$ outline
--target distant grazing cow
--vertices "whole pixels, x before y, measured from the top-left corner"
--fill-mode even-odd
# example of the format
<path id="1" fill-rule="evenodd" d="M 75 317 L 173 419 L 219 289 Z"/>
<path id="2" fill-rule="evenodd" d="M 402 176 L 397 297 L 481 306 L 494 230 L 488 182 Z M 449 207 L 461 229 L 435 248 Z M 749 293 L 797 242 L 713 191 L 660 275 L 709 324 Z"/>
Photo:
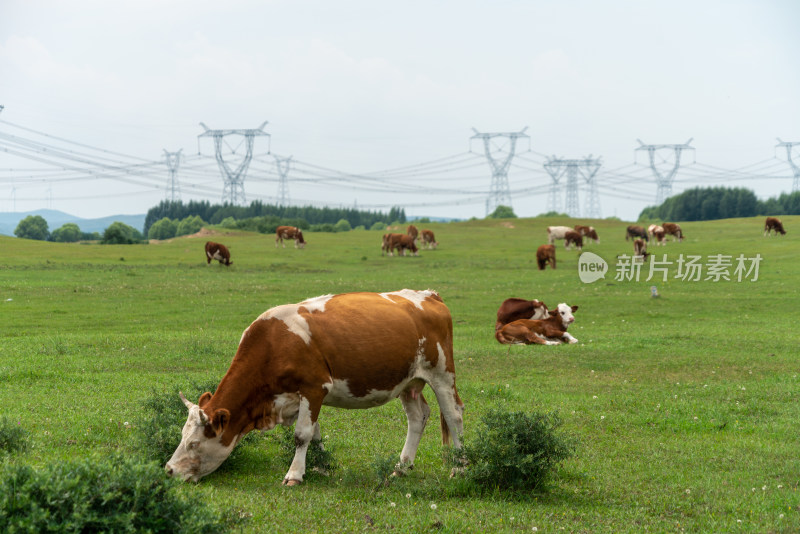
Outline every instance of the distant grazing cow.
<path id="1" fill-rule="evenodd" d="M 545 270 L 546 265 L 550 264 L 551 268 L 554 269 L 556 268 L 556 264 L 555 245 L 541 245 L 537 250 L 536 257 L 539 270 Z"/>
<path id="2" fill-rule="evenodd" d="M 551 226 L 546 229 L 548 237 L 548 244 L 554 244 L 555 240 L 565 239 L 566 233 L 574 230 L 570 227 L 564 226 Z"/>
<path id="3" fill-rule="evenodd" d="M 649 236 L 654 238 L 657 246 L 666 245 L 665 235 L 666 234 L 663 227 L 659 225 L 651 224 L 648 228 L 648 232 Z"/>
<path id="4" fill-rule="evenodd" d="M 354 293 L 322 296 L 298 303 L 274 307 L 261 315 L 244 331 L 232 363 L 213 394 L 203 392 L 196 405 L 179 394 L 189 413 L 182 431 L 181 441 L 165 468 L 167 474 L 186 480 L 196 481 L 217 469 L 230 454 L 237 443 L 252 430 L 270 430 L 279 424 L 289 427 L 294 423 L 295 456 L 283 480 L 283 485 L 292 486 L 302 483 L 306 468 L 306 454 L 311 440 L 320 440 L 321 434 L 318 419 L 322 406 L 355 409 L 372 408 L 399 397 L 409 422 L 405 444 L 400 455 L 400 464 L 412 466 L 430 410 L 422 392 L 426 385 L 430 385 L 439 403 L 442 440 L 460 449 L 463 430 L 463 404 L 456 389 L 453 349 L 453 331 L 450 311 L 435 291 L 404 290 L 386 293 Z"/>
<path id="5" fill-rule="evenodd" d="M 783 235 L 787 234 L 780 219 L 773 217 L 767 217 L 765 222 L 764 235 L 767 236 L 772 234 L 770 233 L 774 230 L 776 236 L 779 232 L 782 236 Z"/>
<path id="6" fill-rule="evenodd" d="M 577 232 L 582 236 L 588 239 L 592 239 L 595 243 L 599 243 L 599 239 L 596 231 L 594 227 L 590 226 L 579 225 L 575 225 L 573 229 Z"/>
<path id="7" fill-rule="evenodd" d="M 634 260 L 644 261 L 649 254 L 647 252 L 647 243 L 643 240 L 638 238 L 633 241 L 634 255 Z"/>
<path id="8" fill-rule="evenodd" d="M 419 234 L 417 227 L 412 224 L 407 227 L 407 230 L 406 235 L 410 235 L 415 242 L 418 238 L 418 234 Z"/>
<path id="9" fill-rule="evenodd" d="M 573 244 L 579 250 L 581 250 L 583 245 L 583 237 L 577 232 L 570 230 L 565 235 L 565 249 L 571 249 Z"/>
<path id="10" fill-rule="evenodd" d="M 233 263 L 230 259 L 230 253 L 227 247 L 223 244 L 209 241 L 205 245 L 205 252 L 208 265 L 213 260 L 218 260 L 220 264 L 228 266 Z"/>
<path id="11" fill-rule="evenodd" d="M 534 320 L 548 318 L 549 314 L 547 306 L 542 302 L 538 300 L 527 300 L 519 298 L 508 298 L 502 303 L 497 312 L 496 331 L 509 323 L 519 319 L 530 319 Z"/>
<path id="12" fill-rule="evenodd" d="M 679 224 L 675 223 L 664 223 L 660 226 L 662 226 L 666 235 L 672 235 L 676 241 L 683 241 L 684 235 Z"/>
<path id="13" fill-rule="evenodd" d="M 303 237 L 302 230 L 296 227 L 288 226 L 279 226 L 276 230 L 276 248 L 279 242 L 285 249 L 284 239 L 290 239 L 294 240 L 295 248 L 304 248 L 306 242 Z"/>
<path id="14" fill-rule="evenodd" d="M 573 314 L 579 306 L 571 306 L 561 302 L 548 318 L 539 320 L 519 319 L 509 323 L 496 330 L 495 337 L 502 344 L 539 344 L 550 345 L 559 344 L 565 341 L 569 343 L 578 343 L 577 339 L 570 335 L 567 331 L 568 326 L 574 322 Z"/>
<path id="15" fill-rule="evenodd" d="M 401 252 L 403 256 L 407 256 L 407 251 L 411 251 L 414 256 L 418 256 L 418 249 L 414 242 L 413 238 L 406 234 L 392 233 L 390 234 L 385 234 L 383 238 L 382 253 L 388 252 L 389 256 L 393 256 L 393 252 L 396 248 L 399 256 Z"/>
<path id="16" fill-rule="evenodd" d="M 438 243 L 435 239 L 434 232 L 430 230 L 424 229 L 421 234 L 422 236 L 422 242 L 427 248 L 434 249 L 438 247 Z"/>
<path id="17" fill-rule="evenodd" d="M 626 242 L 630 238 L 634 239 L 640 237 L 646 241 L 649 241 L 648 235 L 644 228 L 640 226 L 636 225 L 629 225 L 626 230 L 626 237 L 625 235 Z"/>

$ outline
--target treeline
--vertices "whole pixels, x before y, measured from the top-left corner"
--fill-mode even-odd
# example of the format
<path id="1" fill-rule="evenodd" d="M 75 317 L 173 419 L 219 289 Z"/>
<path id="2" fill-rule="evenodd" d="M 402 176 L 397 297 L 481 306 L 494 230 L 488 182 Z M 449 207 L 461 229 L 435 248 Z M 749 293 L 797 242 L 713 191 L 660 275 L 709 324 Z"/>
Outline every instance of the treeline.
<path id="1" fill-rule="evenodd" d="M 152 225 L 164 218 L 180 221 L 189 217 L 197 217 L 210 224 L 217 225 L 226 220 L 244 221 L 257 218 L 282 221 L 286 223 L 306 229 L 312 225 L 335 224 L 344 219 L 353 227 L 363 226 L 370 229 L 375 223 L 390 224 L 395 222 L 406 223 L 406 216 L 403 208 L 393 207 L 388 213 L 376 211 L 365 211 L 352 208 L 320 208 L 309 206 L 282 206 L 265 204 L 260 201 L 254 201 L 248 206 L 237 206 L 229 204 L 211 204 L 207 201 L 191 201 L 185 204 L 181 202 L 164 201 L 149 210 L 145 218 L 144 235 L 148 235 Z"/>
<path id="2" fill-rule="evenodd" d="M 651 206 L 644 209 L 639 216 L 639 221 L 658 220 L 681 221 L 695 221 L 757 216 L 762 215 L 800 215 L 800 192 L 788 194 L 784 193 L 777 197 L 773 197 L 763 201 L 758 199 L 753 191 L 745 188 L 733 188 L 719 187 L 703 188 L 697 187 L 667 199 L 659 206 Z"/>

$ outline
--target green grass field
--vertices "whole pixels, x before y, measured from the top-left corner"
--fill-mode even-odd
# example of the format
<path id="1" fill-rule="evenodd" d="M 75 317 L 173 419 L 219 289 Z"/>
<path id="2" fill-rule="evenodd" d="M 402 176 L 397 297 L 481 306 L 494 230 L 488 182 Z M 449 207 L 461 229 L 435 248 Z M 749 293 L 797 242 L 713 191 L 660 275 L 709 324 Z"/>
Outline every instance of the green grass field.
<path id="1" fill-rule="evenodd" d="M 279 485 L 288 466 L 277 458 L 278 443 L 270 438 L 184 491 L 250 518 L 245 532 L 423 532 L 552 531 L 583 532 L 795 532 L 800 530 L 800 374 L 799 341 L 800 217 L 783 217 L 787 236 L 764 238 L 762 218 L 682 223 L 687 240 L 648 250 L 675 262 L 679 255 L 731 255 L 731 280 L 676 280 L 677 264 L 669 267 L 669 281 L 648 281 L 646 264 L 640 281 L 615 280 L 616 256 L 632 252 L 621 221 L 592 221 L 602 241 L 583 247 L 609 262 L 607 278 L 585 285 L 578 278 L 578 252 L 557 247 L 558 270 L 537 271 L 534 251 L 546 241 L 545 226 L 565 222 L 553 219 L 490 220 L 423 225 L 434 230 L 441 247 L 414 257 L 381 257 L 381 232 L 308 233 L 306 250 L 275 249 L 273 236 L 223 231 L 212 238 L 230 247 L 234 266 L 206 265 L 202 238 L 180 238 L 150 245 L 116 246 L 47 243 L 0 237 L 0 397 L 4 414 L 29 431 L 31 446 L 20 459 L 37 465 L 118 450 L 134 452 L 132 423 L 143 415 L 142 401 L 156 393 L 222 379 L 245 327 L 267 308 L 327 293 L 431 288 L 440 292 L 454 319 L 457 384 L 465 406 L 465 434 L 478 431 L 481 416 L 493 406 L 515 411 L 558 412 L 565 422 L 561 430 L 577 439 L 576 454 L 562 465 L 550 493 L 534 495 L 453 496 L 442 460 L 436 405 L 421 444 L 414 471 L 379 488 L 372 467 L 376 459 L 399 454 L 405 437 L 405 418 L 399 401 L 366 412 L 322 408 L 321 431 L 340 466 L 330 478 L 313 474 L 297 489 Z M 538 298 L 553 307 L 561 301 L 580 306 L 571 330 L 579 345 L 502 347 L 493 339 L 496 308 L 507 297 Z M 737 255 L 762 257 L 757 280 L 736 281 L 734 270 Z M 657 285 L 661 298 L 650 298 L 650 285 Z"/>

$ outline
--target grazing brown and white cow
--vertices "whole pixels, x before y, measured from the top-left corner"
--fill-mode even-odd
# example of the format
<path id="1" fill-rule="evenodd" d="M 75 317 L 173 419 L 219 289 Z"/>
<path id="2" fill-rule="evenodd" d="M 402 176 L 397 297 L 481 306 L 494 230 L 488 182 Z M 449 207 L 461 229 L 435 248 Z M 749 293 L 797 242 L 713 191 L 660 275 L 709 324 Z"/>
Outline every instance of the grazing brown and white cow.
<path id="1" fill-rule="evenodd" d="M 519 319 L 530 319 L 535 320 L 549 317 L 549 312 L 547 306 L 542 302 L 535 299 L 531 300 L 527 300 L 519 298 L 508 298 L 502 303 L 497 312 L 496 326 L 496 330 L 509 323 Z"/>
<path id="2" fill-rule="evenodd" d="M 649 254 L 647 252 L 647 243 L 643 240 L 638 238 L 633 241 L 634 257 L 634 261 L 644 261 Z"/>
<path id="3" fill-rule="evenodd" d="M 181 396 L 189 412 L 180 443 L 165 467 L 168 474 L 187 480 L 196 481 L 217 469 L 243 437 L 252 430 L 270 430 L 278 424 L 294 425 L 296 453 L 282 484 L 292 486 L 302 483 L 306 468 L 306 454 L 310 441 L 321 439 L 318 418 L 322 406 L 356 409 L 376 407 L 399 397 L 408 419 L 408 432 L 400 457 L 400 464 L 412 466 L 430 410 L 423 394 L 424 387 L 429 384 L 439 402 L 442 440 L 460 448 L 463 425 L 463 404 L 456 390 L 453 351 L 453 332 L 450 312 L 436 291 L 404 290 L 385 293 L 353 293 L 323 296 L 270 309 L 257 318 L 244 332 L 230 367 L 213 394 L 205 392 L 195 405 Z"/>
<path id="4" fill-rule="evenodd" d="M 538 247 L 536 254 L 537 263 L 539 270 L 545 270 L 546 265 L 549 264 L 552 269 L 556 269 L 556 262 L 555 245 L 542 245 Z"/>
<path id="5" fill-rule="evenodd" d="M 625 237 L 626 241 L 630 238 L 634 239 L 639 237 L 647 241 L 649 240 L 648 234 L 643 227 L 636 225 L 631 225 L 626 228 L 626 235 Z"/>
<path id="6" fill-rule="evenodd" d="M 433 231 L 427 229 L 423 229 L 421 234 L 422 238 L 422 242 L 426 247 L 430 249 L 434 249 L 438 247 L 438 243 L 435 239 L 435 236 Z"/>
<path id="7" fill-rule="evenodd" d="M 590 226 L 580 225 L 575 225 L 573 229 L 577 232 L 582 236 L 588 239 L 592 239 L 595 243 L 599 243 L 599 239 L 596 231 L 594 227 Z"/>
<path id="8" fill-rule="evenodd" d="M 412 224 L 410 224 L 407 228 L 407 230 L 406 235 L 411 236 L 415 242 L 418 238 L 419 232 L 417 228 L 417 227 Z"/>
<path id="9" fill-rule="evenodd" d="M 406 234 L 392 233 L 383 235 L 382 250 L 382 255 L 386 252 L 388 252 L 389 256 L 393 256 L 394 249 L 397 249 L 398 255 L 402 253 L 403 257 L 407 255 L 407 251 L 411 251 L 414 256 L 418 256 L 418 249 L 412 237 Z"/>
<path id="10" fill-rule="evenodd" d="M 222 264 L 228 266 L 233 263 L 230 259 L 230 253 L 227 247 L 223 244 L 209 241 L 205 245 L 205 252 L 208 265 L 213 260 L 218 260 Z"/>
<path id="11" fill-rule="evenodd" d="M 564 226 L 551 226 L 546 229 L 548 237 L 548 244 L 553 244 L 557 240 L 565 239 L 566 233 L 574 230 L 570 227 Z"/>
<path id="12" fill-rule="evenodd" d="M 655 224 L 650 224 L 647 230 L 650 237 L 654 238 L 657 246 L 666 245 L 665 235 L 666 235 L 663 227 Z"/>
<path id="13" fill-rule="evenodd" d="M 539 320 L 519 319 L 511 322 L 496 330 L 495 337 L 502 344 L 537 344 L 552 345 L 559 344 L 565 341 L 569 343 L 575 343 L 579 341 L 567 332 L 568 326 L 574 322 L 573 314 L 579 306 L 571 306 L 561 302 L 548 318 Z"/>
<path id="14" fill-rule="evenodd" d="M 674 240 L 683 241 L 684 235 L 679 224 L 675 223 L 662 223 L 663 229 L 666 235 L 670 235 L 673 236 Z"/>
<path id="15" fill-rule="evenodd" d="M 577 232 L 570 230 L 565 235 L 565 249 L 571 249 L 574 244 L 578 250 L 582 250 L 583 242 L 583 237 Z"/>
<path id="16" fill-rule="evenodd" d="M 764 235 L 767 236 L 772 234 L 770 233 L 774 230 L 776 236 L 779 232 L 782 236 L 786 234 L 781 220 L 775 217 L 767 217 L 765 222 Z"/>
<path id="17" fill-rule="evenodd" d="M 279 242 L 285 249 L 284 239 L 289 239 L 294 240 L 295 248 L 303 249 L 307 242 L 304 240 L 302 230 L 296 227 L 288 226 L 279 226 L 276 230 L 276 247 L 278 247 Z"/>

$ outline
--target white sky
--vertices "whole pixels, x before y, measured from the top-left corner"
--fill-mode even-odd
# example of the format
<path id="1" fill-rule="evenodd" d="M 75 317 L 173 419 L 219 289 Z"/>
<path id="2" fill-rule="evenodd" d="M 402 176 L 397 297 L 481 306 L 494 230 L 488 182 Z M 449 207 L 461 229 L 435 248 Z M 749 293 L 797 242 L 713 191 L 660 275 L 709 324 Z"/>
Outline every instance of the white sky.
<path id="1" fill-rule="evenodd" d="M 696 151 L 683 157 L 698 164 L 679 171 L 673 192 L 698 185 L 747 186 L 764 198 L 792 189 L 792 173 L 775 140 L 800 141 L 800 2 L 792 0 L 664 1 L 375 1 L 121 0 L 1 0 L 0 29 L 0 133 L 54 142 L 13 126 L 18 125 L 86 145 L 154 161 L 177 149 L 207 167 L 207 177 L 179 175 L 184 200 L 197 197 L 219 202 L 223 184 L 212 159 L 196 159 L 201 121 L 213 129 L 256 128 L 267 119 L 271 152 L 309 164 L 350 173 L 373 173 L 443 159 L 442 173 L 419 176 L 397 174 L 398 191 L 419 186 L 414 195 L 291 182 L 299 173 L 288 173 L 291 202 L 372 206 L 400 204 L 410 216 L 484 217 L 486 205 L 467 192 L 489 190 L 492 175 L 479 141 L 470 142 L 474 127 L 483 132 L 514 132 L 527 126 L 531 144 L 520 141 L 508 178 L 512 192 L 541 184 L 542 192 L 514 196 L 513 207 L 518 216 L 531 216 L 547 210 L 548 175 L 542 170 L 543 154 L 575 159 L 591 154 L 604 160 L 598 179 L 603 215 L 632 219 L 655 199 L 656 187 L 643 152 L 633 165 L 638 138 L 653 145 L 691 142 Z M 37 163 L 5 153 L 0 138 L 0 211 L 21 211 L 49 207 L 83 217 L 145 212 L 165 197 L 166 167 L 157 168 L 145 186 L 66 173 L 69 181 L 41 180 Z M 275 198 L 277 182 L 252 169 L 244 186 L 249 200 Z M 714 168 L 737 169 L 752 165 L 749 169 L 784 178 L 755 180 L 739 173 L 728 180 Z M 471 148 L 476 154 L 461 175 L 448 166 Z M 262 171 L 270 166 L 266 143 L 257 139 Z M 462 194 L 434 194 L 429 188 L 463 190 Z M 202 153 L 213 157 L 213 147 L 206 139 Z M 604 189 L 604 183 L 618 183 L 617 190 Z M 136 160 L 114 156 L 114 160 L 130 163 Z M 192 191 L 192 180 L 205 189 Z"/>

